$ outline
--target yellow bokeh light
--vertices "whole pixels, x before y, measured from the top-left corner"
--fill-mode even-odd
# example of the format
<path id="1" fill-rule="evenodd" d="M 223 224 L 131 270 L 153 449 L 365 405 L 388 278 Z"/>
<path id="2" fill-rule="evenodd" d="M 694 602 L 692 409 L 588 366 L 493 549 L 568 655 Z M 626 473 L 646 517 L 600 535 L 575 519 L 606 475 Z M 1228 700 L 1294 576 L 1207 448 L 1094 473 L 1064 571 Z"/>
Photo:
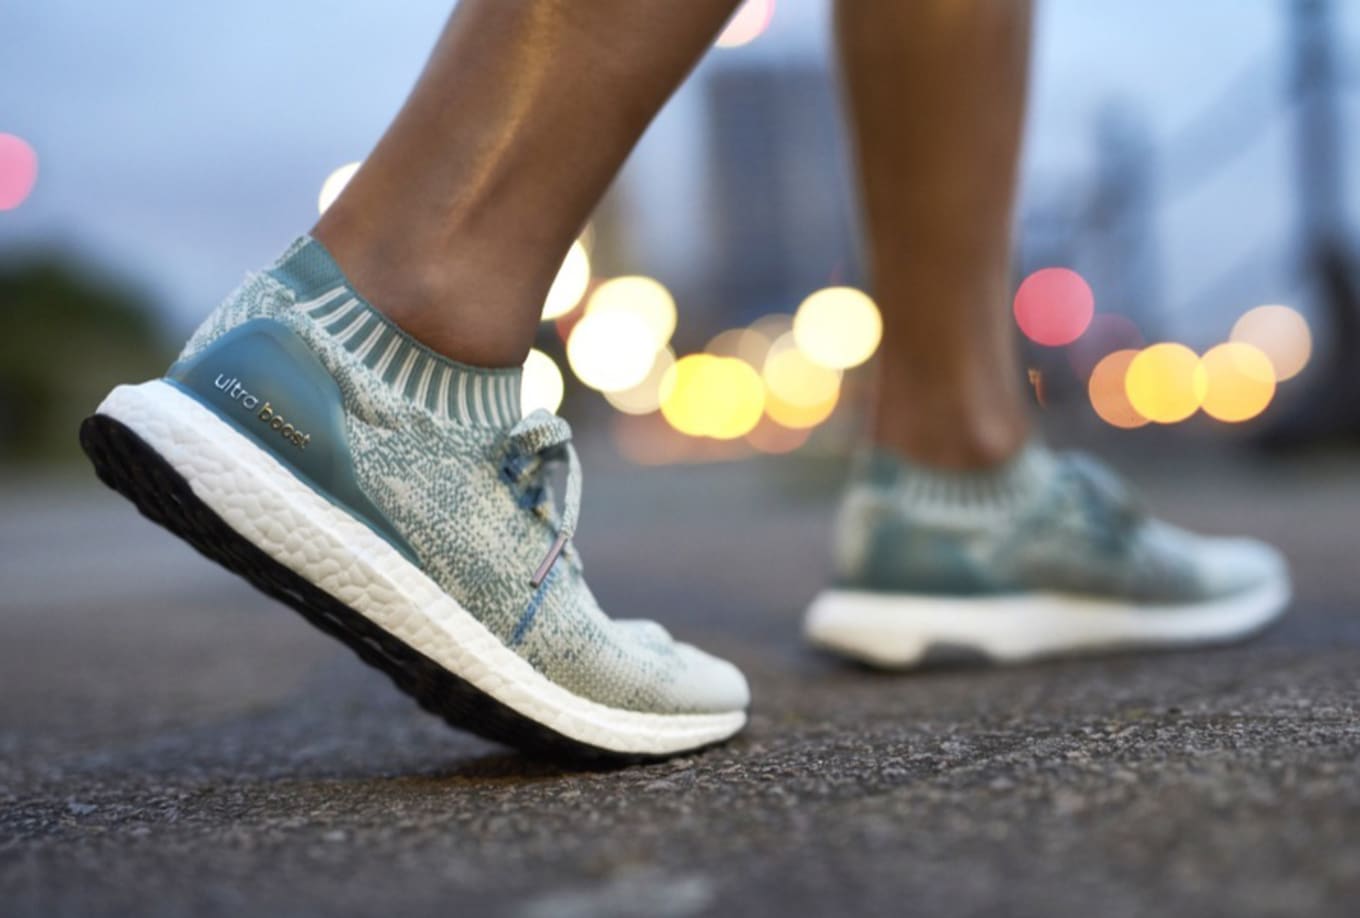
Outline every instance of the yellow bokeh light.
<path id="1" fill-rule="evenodd" d="M 536 349 L 531 349 L 523 366 L 521 385 L 521 412 L 526 415 L 539 408 L 552 412 L 556 412 L 562 401 L 564 394 L 564 378 L 555 361 L 545 353 Z"/>
<path id="2" fill-rule="evenodd" d="M 704 436 L 725 440 L 740 438 L 754 429 L 761 419 L 765 406 L 765 390 L 759 374 L 748 364 L 738 359 L 693 353 L 680 359 L 666 372 L 662 385 L 661 414 L 674 429 L 691 436 Z"/>
<path id="3" fill-rule="evenodd" d="M 1229 340 L 1254 346 L 1266 355 L 1272 365 L 1276 381 L 1285 381 L 1297 375 L 1308 363 L 1312 350 L 1312 336 L 1307 322 L 1299 312 L 1285 305 L 1264 305 L 1248 311 L 1234 324 Z"/>
<path id="4" fill-rule="evenodd" d="M 722 48 L 736 48 L 747 44 L 759 37 L 767 28 L 773 16 L 776 0 L 746 0 L 731 18 L 715 42 L 716 46 Z"/>
<path id="5" fill-rule="evenodd" d="M 572 244 L 551 286 L 545 301 L 541 317 L 545 321 L 558 318 L 572 311 L 585 293 L 591 279 L 591 268 L 589 256 L 583 243 L 578 240 Z"/>
<path id="6" fill-rule="evenodd" d="M 571 330 L 566 346 L 568 362 L 575 375 L 587 386 L 604 392 L 631 389 L 644 380 L 652 366 L 656 352 L 653 342 L 653 331 L 642 318 L 632 313 L 611 310 L 603 312 L 584 315 Z"/>
<path id="7" fill-rule="evenodd" d="M 1207 352 L 1200 361 L 1206 384 L 1202 407 L 1206 413 L 1218 420 L 1231 423 L 1246 421 L 1260 414 L 1270 403 L 1276 391 L 1275 370 L 1267 354 L 1253 345 L 1238 341 L 1218 345 Z"/>
<path id="8" fill-rule="evenodd" d="M 814 362 L 798 348 L 791 333 L 787 333 L 773 344 L 763 366 L 763 378 L 772 395 L 781 401 L 796 406 L 816 406 L 835 399 L 839 390 L 841 373 Z"/>
<path id="9" fill-rule="evenodd" d="M 1145 426 L 1148 422 L 1130 402 L 1126 386 L 1126 379 L 1129 366 L 1138 353 L 1138 349 L 1123 349 L 1112 352 L 1100 360 L 1093 369 L 1088 381 L 1088 395 L 1093 408 L 1099 417 L 1110 425 L 1124 429 L 1132 429 Z"/>
<path id="10" fill-rule="evenodd" d="M 817 426 L 829 418 L 838 404 L 839 388 L 830 397 L 816 403 L 808 404 L 797 404 L 786 401 L 768 390 L 766 396 L 765 410 L 770 419 L 783 427 L 796 430 L 805 430 Z"/>
<path id="11" fill-rule="evenodd" d="M 645 276 L 632 275 L 612 278 L 599 286 L 591 295 L 586 306 L 586 315 L 614 311 L 635 315 L 642 319 L 652 331 L 653 353 L 668 343 L 676 327 L 677 316 L 674 298 L 660 282 Z"/>
<path id="12" fill-rule="evenodd" d="M 318 198 L 318 213 L 324 213 L 339 196 L 360 167 L 361 162 L 352 162 L 337 168 L 331 172 L 323 182 Z"/>
<path id="13" fill-rule="evenodd" d="M 578 240 L 589 256 L 594 253 L 596 235 L 596 231 L 593 223 L 588 222 L 579 235 Z"/>
<path id="14" fill-rule="evenodd" d="M 1134 411 L 1151 421 L 1166 424 L 1179 422 L 1193 415 L 1203 402 L 1206 386 L 1205 375 L 1198 356 L 1190 348 L 1178 343 L 1165 342 L 1152 345 L 1140 351 L 1130 362 L 1125 378 L 1126 393 Z"/>
<path id="15" fill-rule="evenodd" d="M 740 438 L 753 430 L 762 418 L 765 404 L 765 389 L 759 373 L 744 361 L 732 358 L 720 358 L 710 368 L 716 398 L 708 433 L 711 438 L 726 440 Z"/>
<path id="16" fill-rule="evenodd" d="M 672 427 L 682 433 L 692 436 L 703 436 L 707 429 L 706 406 L 707 393 L 704 388 L 707 379 L 706 370 L 707 366 L 723 358 L 705 354 L 693 354 L 681 358 L 666 372 L 662 386 L 663 396 L 660 408 L 663 416 Z"/>
<path id="17" fill-rule="evenodd" d="M 847 369 L 863 363 L 873 355 L 882 338 L 882 321 L 878 308 L 870 297 L 858 289 L 841 286 L 818 290 L 805 299 L 796 312 L 793 323 L 793 332 L 799 348 L 815 362 L 831 369 Z"/>
<path id="18" fill-rule="evenodd" d="M 671 349 L 667 347 L 657 352 L 650 370 L 645 378 L 639 383 L 631 388 L 612 392 L 605 392 L 605 399 L 616 409 L 626 414 L 643 415 L 659 410 L 662 400 L 662 384 L 666 377 L 667 372 L 675 362 L 675 357 Z"/>

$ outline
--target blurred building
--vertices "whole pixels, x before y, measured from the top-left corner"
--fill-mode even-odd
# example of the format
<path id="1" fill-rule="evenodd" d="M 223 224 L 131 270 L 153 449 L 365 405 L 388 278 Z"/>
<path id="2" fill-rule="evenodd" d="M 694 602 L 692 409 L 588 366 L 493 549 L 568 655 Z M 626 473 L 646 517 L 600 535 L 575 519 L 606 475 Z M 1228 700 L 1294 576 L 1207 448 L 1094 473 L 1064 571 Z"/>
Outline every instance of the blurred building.
<path id="1" fill-rule="evenodd" d="M 829 283 L 862 283 L 845 140 L 833 79 L 823 68 L 810 65 L 773 66 L 735 62 L 713 73 L 704 86 L 705 113 L 704 148 L 708 179 L 702 211 L 707 253 L 705 265 L 713 312 L 720 312 L 727 325 L 750 321 L 768 312 L 791 312 L 808 293 Z"/>

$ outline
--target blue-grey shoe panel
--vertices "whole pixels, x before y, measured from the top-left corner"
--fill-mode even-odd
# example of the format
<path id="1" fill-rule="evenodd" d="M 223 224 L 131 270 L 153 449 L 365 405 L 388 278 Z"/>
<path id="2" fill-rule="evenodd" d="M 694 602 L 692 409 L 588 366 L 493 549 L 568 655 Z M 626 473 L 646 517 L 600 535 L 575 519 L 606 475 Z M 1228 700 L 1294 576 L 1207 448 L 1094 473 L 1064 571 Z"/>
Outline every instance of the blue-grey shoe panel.
<path id="1" fill-rule="evenodd" d="M 412 561 L 417 560 L 411 548 L 384 513 L 374 505 L 358 483 L 346 431 L 343 404 L 338 386 L 311 350 L 287 326 L 272 318 L 255 318 L 238 325 L 196 353 L 174 363 L 165 378 L 197 399 L 277 458 L 312 487 L 359 518 Z"/>
<path id="2" fill-rule="evenodd" d="M 835 542 L 835 585 L 841 589 L 957 596 L 976 596 L 1051 591 L 1156 604 L 1192 603 L 1240 594 L 1286 576 L 1285 563 L 1277 551 L 1256 541 L 1199 536 L 1149 517 L 1115 475 L 1083 455 L 1061 455 L 1031 497 L 986 513 L 938 506 L 926 508 L 904 496 L 900 479 L 880 464 L 853 482 L 842 506 Z"/>

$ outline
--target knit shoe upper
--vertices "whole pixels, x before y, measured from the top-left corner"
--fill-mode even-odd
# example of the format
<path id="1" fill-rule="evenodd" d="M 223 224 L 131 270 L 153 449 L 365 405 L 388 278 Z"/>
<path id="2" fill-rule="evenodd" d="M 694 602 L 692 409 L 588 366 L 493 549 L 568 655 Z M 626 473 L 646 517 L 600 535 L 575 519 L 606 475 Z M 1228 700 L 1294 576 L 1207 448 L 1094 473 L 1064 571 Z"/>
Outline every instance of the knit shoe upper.
<path id="1" fill-rule="evenodd" d="M 948 482 L 882 452 L 866 457 L 846 495 L 837 525 L 834 551 L 837 588 L 955 596 L 1055 592 L 1149 604 L 1190 604 L 1235 596 L 1287 577 L 1285 561 L 1275 549 L 1256 540 L 1200 536 L 1148 516 L 1123 482 L 1103 466 L 1080 454 L 1054 454 L 1032 445 L 1000 475 L 980 475 L 975 485 L 959 474 Z"/>
<path id="2" fill-rule="evenodd" d="M 709 713 L 745 709 L 749 699 L 746 682 L 736 667 L 677 641 L 655 623 L 614 622 L 603 614 L 585 582 L 579 557 L 569 542 L 579 502 L 579 470 L 568 476 L 565 513 L 557 513 L 546 470 L 556 459 L 573 458 L 566 422 L 542 412 L 520 417 L 519 369 L 483 369 L 460 365 L 422 347 L 355 294 L 321 244 L 305 237 L 293 245 L 270 270 L 250 276 L 193 334 L 175 367 L 185 366 L 216 341 L 255 320 L 266 319 L 288 328 L 318 359 L 338 386 L 360 514 L 497 638 L 554 683 L 586 699 L 615 708 L 661 714 Z"/>

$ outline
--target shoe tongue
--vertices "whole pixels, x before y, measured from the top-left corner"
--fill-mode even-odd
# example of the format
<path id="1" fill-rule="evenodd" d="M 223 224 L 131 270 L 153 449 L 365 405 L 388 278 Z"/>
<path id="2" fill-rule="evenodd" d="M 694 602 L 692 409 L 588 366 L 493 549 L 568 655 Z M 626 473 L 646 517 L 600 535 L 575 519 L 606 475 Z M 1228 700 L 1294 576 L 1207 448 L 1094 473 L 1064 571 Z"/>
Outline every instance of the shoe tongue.
<path id="1" fill-rule="evenodd" d="M 1135 496 L 1124 481 L 1106 465 L 1085 453 L 1075 452 L 1062 456 L 1062 464 L 1068 474 L 1082 481 L 1101 498 L 1117 507 L 1133 509 L 1136 502 Z"/>

